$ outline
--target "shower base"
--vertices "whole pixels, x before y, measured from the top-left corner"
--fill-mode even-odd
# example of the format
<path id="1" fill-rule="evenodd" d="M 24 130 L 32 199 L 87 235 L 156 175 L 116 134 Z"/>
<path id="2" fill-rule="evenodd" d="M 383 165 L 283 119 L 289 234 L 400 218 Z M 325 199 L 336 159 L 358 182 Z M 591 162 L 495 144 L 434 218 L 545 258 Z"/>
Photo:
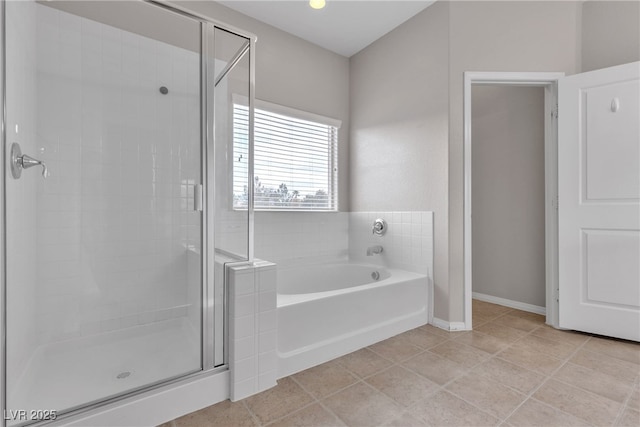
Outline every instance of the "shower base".
<path id="1" fill-rule="evenodd" d="M 201 364 L 200 341 L 199 336 L 185 317 L 160 322 L 42 346 L 37 349 L 15 390 L 8 390 L 7 410 L 55 410 L 59 413 L 70 408 L 78 407 L 164 380 L 200 370 Z"/>

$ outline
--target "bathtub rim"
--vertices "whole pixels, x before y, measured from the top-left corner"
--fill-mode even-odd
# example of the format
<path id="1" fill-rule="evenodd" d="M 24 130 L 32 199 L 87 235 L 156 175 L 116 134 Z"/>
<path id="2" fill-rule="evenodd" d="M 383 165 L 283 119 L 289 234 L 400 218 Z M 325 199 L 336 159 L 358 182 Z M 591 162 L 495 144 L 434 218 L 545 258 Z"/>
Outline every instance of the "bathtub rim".
<path id="1" fill-rule="evenodd" d="M 367 289 L 388 286 L 410 280 L 427 278 L 427 287 L 429 291 L 431 281 L 429 275 L 395 268 L 382 267 L 371 264 L 352 262 L 343 262 L 341 263 L 328 263 L 325 265 L 338 265 L 351 264 L 379 269 L 383 268 L 391 275 L 388 278 L 377 281 L 373 281 L 360 285 L 347 287 L 333 290 L 296 294 L 282 294 L 277 291 L 277 308 L 285 307 L 310 301 L 323 299 L 344 294 L 361 291 Z M 291 268 L 305 268 L 302 266 L 298 267 L 288 267 Z M 325 264 L 316 264 L 320 266 Z"/>

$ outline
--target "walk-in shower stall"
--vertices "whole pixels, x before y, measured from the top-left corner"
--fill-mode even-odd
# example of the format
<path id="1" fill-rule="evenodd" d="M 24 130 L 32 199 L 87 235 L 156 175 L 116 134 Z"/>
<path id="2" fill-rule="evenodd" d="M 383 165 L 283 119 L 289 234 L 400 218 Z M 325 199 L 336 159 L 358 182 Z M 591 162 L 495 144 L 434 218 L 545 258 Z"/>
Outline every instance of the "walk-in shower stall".
<path id="1" fill-rule="evenodd" d="M 139 1 L 20 1 L 2 0 L 2 274 L 2 395 L 3 425 L 16 426 L 67 416 L 186 378 L 225 369 L 226 309 L 224 276 L 221 264 L 249 259 L 250 203 L 234 203 L 230 167 L 246 171 L 246 195 L 251 195 L 250 162 L 253 86 L 253 37 L 162 3 Z M 234 106 L 245 114 L 233 116 Z"/>

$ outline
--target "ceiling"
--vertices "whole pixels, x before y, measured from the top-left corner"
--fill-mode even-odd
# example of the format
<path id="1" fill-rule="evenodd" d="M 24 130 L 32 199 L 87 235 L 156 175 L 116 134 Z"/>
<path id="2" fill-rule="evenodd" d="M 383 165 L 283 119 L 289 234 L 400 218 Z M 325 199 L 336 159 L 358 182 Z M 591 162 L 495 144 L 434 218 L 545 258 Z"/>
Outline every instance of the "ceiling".
<path id="1" fill-rule="evenodd" d="M 309 5 L 308 0 L 290 0 L 286 1 L 270 0 L 228 0 L 218 2 L 230 8 L 344 56 L 350 57 L 435 2 L 435 0 L 326 0 L 326 7 L 321 10 L 314 10 Z"/>

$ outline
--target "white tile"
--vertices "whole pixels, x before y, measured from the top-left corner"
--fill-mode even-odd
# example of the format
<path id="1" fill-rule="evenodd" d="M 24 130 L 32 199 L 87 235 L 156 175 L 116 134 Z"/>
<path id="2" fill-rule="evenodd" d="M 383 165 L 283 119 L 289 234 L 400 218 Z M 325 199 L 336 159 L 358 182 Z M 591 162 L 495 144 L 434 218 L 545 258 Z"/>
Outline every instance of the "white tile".
<path id="1" fill-rule="evenodd" d="M 275 330 L 277 329 L 277 308 L 276 310 L 272 310 L 259 313 L 258 317 L 259 327 L 259 332 L 265 332 Z"/>
<path id="2" fill-rule="evenodd" d="M 258 291 L 261 292 L 271 291 L 275 291 L 277 286 L 277 271 L 275 265 L 274 267 L 264 268 L 260 268 L 256 273 L 256 279 L 258 283 Z"/>
<path id="3" fill-rule="evenodd" d="M 232 345 L 231 353 L 234 360 L 239 360 L 249 358 L 255 354 L 255 340 L 253 336 L 233 340 Z"/>
<path id="4" fill-rule="evenodd" d="M 243 381 L 232 382 L 230 389 L 230 400 L 234 402 L 241 400 L 254 394 L 259 391 L 257 387 L 255 378 L 251 378 Z"/>
<path id="5" fill-rule="evenodd" d="M 271 351 L 276 350 L 277 346 L 277 331 L 267 331 L 259 334 L 258 347 L 258 352 L 263 353 Z"/>
<path id="6" fill-rule="evenodd" d="M 264 312 L 276 309 L 277 301 L 277 293 L 274 291 L 269 291 L 267 292 L 263 292 L 259 294 L 259 299 L 258 308 L 259 312 Z"/>
<path id="7" fill-rule="evenodd" d="M 242 295 L 252 293 L 254 292 L 254 274 L 252 270 L 242 271 L 233 270 L 229 276 L 230 280 L 229 286 L 231 287 L 231 291 L 236 295 Z"/>
<path id="8" fill-rule="evenodd" d="M 277 385 L 277 370 L 273 370 L 268 372 L 262 373 L 258 376 L 258 387 L 257 392 L 264 391 Z"/>
<path id="9" fill-rule="evenodd" d="M 255 311 L 255 298 L 253 294 L 249 294 L 245 295 L 240 295 L 232 297 L 233 303 L 233 307 L 231 308 L 233 311 L 233 316 L 237 318 L 245 316 L 253 315 Z"/>
<path id="10" fill-rule="evenodd" d="M 237 383 L 246 380 L 250 378 L 254 378 L 256 375 L 255 367 L 256 365 L 254 357 L 250 357 L 245 359 L 237 360 L 233 361 L 233 368 L 232 372 L 234 372 L 234 382 Z"/>
<path id="11" fill-rule="evenodd" d="M 277 353 L 274 349 L 273 351 L 269 351 L 264 353 L 259 353 L 258 364 L 258 372 L 259 374 L 271 371 L 277 369 Z"/>
<path id="12" fill-rule="evenodd" d="M 234 338 L 237 339 L 249 336 L 253 336 L 255 331 L 254 325 L 255 321 L 255 317 L 252 315 L 250 316 L 245 316 L 238 318 L 231 319 L 231 330 Z"/>
<path id="13" fill-rule="evenodd" d="M 267 390 L 278 385 L 277 380 L 277 376 L 278 372 L 275 368 L 273 371 L 262 373 L 258 376 L 258 392 Z"/>

